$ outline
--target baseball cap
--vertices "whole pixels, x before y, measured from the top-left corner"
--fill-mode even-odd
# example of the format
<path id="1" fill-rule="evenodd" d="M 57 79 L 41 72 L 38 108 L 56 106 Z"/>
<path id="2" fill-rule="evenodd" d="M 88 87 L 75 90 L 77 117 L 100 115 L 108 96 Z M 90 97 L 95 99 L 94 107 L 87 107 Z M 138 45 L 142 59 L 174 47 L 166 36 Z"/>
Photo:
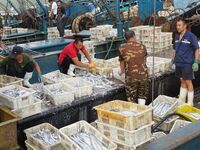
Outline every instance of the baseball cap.
<path id="1" fill-rule="evenodd" d="M 9 55 L 10 58 L 16 59 L 16 56 L 23 53 L 23 48 L 19 46 L 14 46 L 12 50 Z"/>

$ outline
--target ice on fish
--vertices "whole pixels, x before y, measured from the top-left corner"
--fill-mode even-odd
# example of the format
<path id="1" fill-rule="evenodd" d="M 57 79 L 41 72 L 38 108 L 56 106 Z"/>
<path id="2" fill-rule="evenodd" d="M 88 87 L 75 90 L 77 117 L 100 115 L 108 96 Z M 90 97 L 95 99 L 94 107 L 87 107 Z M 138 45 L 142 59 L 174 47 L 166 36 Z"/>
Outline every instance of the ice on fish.
<path id="1" fill-rule="evenodd" d="M 33 137 L 37 139 L 44 144 L 49 146 L 52 145 L 56 144 L 60 142 L 60 135 L 58 133 L 54 133 L 52 132 L 48 129 L 43 128 L 41 129 L 37 132 L 32 134 Z"/>
<path id="2" fill-rule="evenodd" d="M 15 88 L 11 89 L 9 89 L 2 92 L 2 93 L 6 95 L 15 98 L 13 97 L 18 97 L 23 96 L 29 94 L 29 92 L 23 89 Z"/>
<path id="3" fill-rule="evenodd" d="M 70 136 L 70 139 L 74 141 L 80 148 L 79 150 L 107 150 L 106 146 L 93 135 L 89 133 L 81 132 L 78 133 Z"/>
<path id="4" fill-rule="evenodd" d="M 188 115 L 196 119 L 197 120 L 199 120 L 200 118 L 200 114 L 196 113 L 191 113 L 193 112 L 189 113 L 185 113 Z"/>
<path id="5" fill-rule="evenodd" d="M 111 111 L 119 113 L 125 115 L 129 116 L 133 116 L 137 114 L 137 112 L 133 111 L 125 110 L 113 109 L 114 110 L 109 110 Z"/>

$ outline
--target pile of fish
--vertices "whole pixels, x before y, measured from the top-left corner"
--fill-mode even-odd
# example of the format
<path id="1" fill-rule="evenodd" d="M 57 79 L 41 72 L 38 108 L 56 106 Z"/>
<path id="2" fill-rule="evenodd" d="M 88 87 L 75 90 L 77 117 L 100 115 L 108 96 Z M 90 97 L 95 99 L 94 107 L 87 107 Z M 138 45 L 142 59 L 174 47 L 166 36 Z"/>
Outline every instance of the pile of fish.
<path id="1" fill-rule="evenodd" d="M 49 90 L 55 95 L 60 95 L 66 92 L 61 88 L 50 88 Z"/>
<path id="2" fill-rule="evenodd" d="M 77 75 L 82 77 L 86 80 L 92 83 L 92 86 L 97 88 L 108 89 L 113 88 L 115 85 L 115 83 L 107 79 L 107 76 L 99 75 L 94 75 L 91 73 L 84 71 L 81 72 L 80 70 L 78 73 L 76 72 Z"/>
<path id="3" fill-rule="evenodd" d="M 137 114 L 137 112 L 129 110 L 123 110 L 115 109 L 111 109 L 113 110 L 109 110 L 111 111 L 119 113 L 123 115 L 129 116 L 133 116 Z"/>
<path id="4" fill-rule="evenodd" d="M 15 87 L 16 88 L 9 89 L 2 92 L 2 93 L 6 95 L 14 98 L 17 97 L 23 96 L 29 94 L 30 94 L 30 92 L 26 90 Z"/>
<path id="5" fill-rule="evenodd" d="M 107 150 L 106 146 L 93 135 L 89 133 L 81 132 L 78 133 L 70 136 L 70 139 L 74 141 L 80 148 L 79 150 Z"/>
<path id="6" fill-rule="evenodd" d="M 200 114 L 196 113 L 191 113 L 193 112 L 189 113 L 185 113 L 188 115 L 196 119 L 197 120 L 199 120 L 200 118 Z"/>
<path id="7" fill-rule="evenodd" d="M 33 136 L 33 137 L 37 139 L 44 144 L 50 146 L 48 145 L 53 145 L 58 143 L 60 142 L 60 138 L 59 134 L 55 132 L 55 133 L 52 132 L 48 129 L 43 128 L 41 129 L 35 133 L 31 135 Z"/>
<path id="8" fill-rule="evenodd" d="M 154 105 L 153 106 L 153 111 L 154 115 L 161 116 L 165 115 L 168 110 L 169 110 L 172 105 L 172 104 L 165 102 L 160 102 L 162 103 L 157 103 Z"/>
<path id="9" fill-rule="evenodd" d="M 53 76 L 50 76 L 49 79 L 57 82 L 57 81 L 61 81 L 65 79 L 66 79 L 66 75 L 60 74 L 62 73 L 58 73 Z"/>

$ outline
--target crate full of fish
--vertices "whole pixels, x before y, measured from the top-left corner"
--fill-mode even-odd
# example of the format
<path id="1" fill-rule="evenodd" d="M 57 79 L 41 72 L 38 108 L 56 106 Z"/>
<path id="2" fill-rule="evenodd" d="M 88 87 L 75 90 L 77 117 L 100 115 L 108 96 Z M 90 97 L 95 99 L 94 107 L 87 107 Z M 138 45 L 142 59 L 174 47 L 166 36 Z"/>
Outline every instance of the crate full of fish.
<path id="1" fill-rule="evenodd" d="M 189 119 L 193 122 L 194 122 L 200 119 L 200 109 L 187 105 L 184 105 L 182 106 L 176 110 L 176 113 L 180 114 Z"/>
<path id="2" fill-rule="evenodd" d="M 191 122 L 183 120 L 176 120 L 171 130 L 170 129 L 170 133 L 171 133 L 177 130 L 186 126 L 190 124 Z"/>
<path id="3" fill-rule="evenodd" d="M 180 116 L 174 116 L 172 117 L 171 117 L 165 120 L 158 128 L 164 131 L 170 131 L 175 122 L 179 117 Z M 155 123 L 158 123 L 160 120 L 161 119 L 154 119 Z"/>
<path id="4" fill-rule="evenodd" d="M 0 103 L 6 106 L 11 108 L 12 109 L 19 109 L 30 105 L 34 103 L 34 93 L 36 93 L 32 90 L 18 85 L 9 85 L 11 86 L 7 86 L 0 89 Z"/>
<path id="5" fill-rule="evenodd" d="M 98 117 L 98 121 L 104 123 L 119 127 L 131 131 L 141 127 L 142 126 L 147 125 L 152 123 L 152 108 L 144 105 L 141 105 L 129 102 L 122 101 L 118 100 L 115 100 L 110 102 L 94 107 L 94 108 L 97 112 Z"/>
<path id="6" fill-rule="evenodd" d="M 64 103 L 71 104 L 74 99 L 74 93 L 73 89 L 69 86 L 63 83 L 54 83 L 56 84 L 52 84 L 44 86 L 44 90 L 46 94 L 50 96 L 52 99 L 52 103 L 55 105 L 59 105 Z"/>
<path id="7" fill-rule="evenodd" d="M 3 87 L 10 85 L 21 85 L 22 87 L 23 83 L 23 79 L 10 76 L 6 75 L 0 75 L 0 88 Z"/>
<path id="8" fill-rule="evenodd" d="M 113 150 L 117 149 L 117 145 L 112 142 L 106 137 L 102 134 L 96 129 L 88 123 L 85 121 L 80 121 L 78 122 L 73 124 L 62 128 L 60 130 L 62 143 L 65 148 L 71 150 L 109 150 Z"/>
<path id="9" fill-rule="evenodd" d="M 100 132 L 113 141 L 115 141 L 121 144 L 124 144 L 129 146 L 130 147 L 134 147 L 138 145 L 144 144 L 144 141 L 148 141 L 150 140 L 152 135 L 151 132 L 151 128 L 153 124 L 153 122 L 150 123 L 150 124 L 142 126 L 136 130 L 130 131 L 131 130 L 126 130 L 115 126 L 99 122 L 100 121 L 96 121 L 97 125 L 97 128 Z"/>
<path id="10" fill-rule="evenodd" d="M 44 123 L 27 129 L 24 131 L 26 135 L 27 139 L 27 143 L 30 145 L 32 145 L 32 147 L 38 150 L 65 150 L 62 144 L 61 143 L 61 138 L 59 130 L 50 124 L 48 123 Z"/>
<path id="11" fill-rule="evenodd" d="M 42 101 L 40 100 L 35 99 L 34 103 L 28 106 L 23 107 L 23 108 L 13 110 L 11 110 L 19 116 L 23 118 L 27 118 L 26 117 L 34 115 L 40 113 L 42 110 Z"/>
<path id="12" fill-rule="evenodd" d="M 149 105 L 153 107 L 153 111 L 154 119 L 157 119 L 158 120 L 162 118 L 171 113 L 175 112 L 175 111 L 178 106 L 178 102 L 176 98 L 170 97 L 164 95 L 160 95 Z"/>
<path id="13" fill-rule="evenodd" d="M 90 82 L 86 80 L 81 77 L 74 77 L 76 78 L 72 78 L 65 80 L 65 83 L 66 85 L 71 87 L 74 92 L 75 97 L 77 98 L 90 95 L 93 93 L 93 87 L 91 82 L 90 84 Z"/>
<path id="14" fill-rule="evenodd" d="M 44 75 L 42 77 L 43 82 L 48 83 L 46 84 L 51 84 L 61 82 L 68 78 L 72 77 L 67 75 L 66 75 L 62 73 L 58 70 L 51 72 Z"/>

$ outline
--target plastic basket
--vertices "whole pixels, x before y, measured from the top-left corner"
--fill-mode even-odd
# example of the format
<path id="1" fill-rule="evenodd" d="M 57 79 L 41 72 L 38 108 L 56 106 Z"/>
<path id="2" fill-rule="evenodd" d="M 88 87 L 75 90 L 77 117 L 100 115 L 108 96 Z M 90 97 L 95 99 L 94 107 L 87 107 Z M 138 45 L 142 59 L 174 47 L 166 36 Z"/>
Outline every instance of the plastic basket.
<path id="1" fill-rule="evenodd" d="M 0 103 L 9 107 L 12 109 L 19 109 L 30 105 L 34 103 L 34 95 L 35 91 L 32 90 L 18 85 L 9 85 L 11 86 L 7 86 L 0 89 Z M 14 89 L 14 88 L 21 89 L 27 91 L 27 93 L 21 96 L 16 97 L 12 97 L 7 95 L 3 93 L 4 91 Z"/>
<path id="2" fill-rule="evenodd" d="M 143 126 L 140 128 L 136 130 L 132 131 L 128 130 L 123 130 L 125 129 L 120 128 L 107 124 L 96 121 L 98 130 L 107 137 L 113 141 L 115 141 L 121 144 L 124 144 L 129 146 L 130 147 L 135 147 L 144 143 L 144 141 L 150 140 L 152 135 L 151 134 L 151 126 L 153 125 L 153 121 L 151 124 Z"/>
<path id="3" fill-rule="evenodd" d="M 154 119 L 158 120 L 162 118 L 171 113 L 175 112 L 175 111 L 178 106 L 178 102 L 176 98 L 170 97 L 164 95 L 160 95 L 148 106 L 150 106 L 154 107 L 155 105 L 163 103 L 166 103 L 170 105 L 170 107 L 163 112 L 162 110 L 162 114 L 157 114 L 155 113 L 155 109 L 153 108 L 154 109 L 153 111 L 153 115 Z"/>
<path id="4" fill-rule="evenodd" d="M 65 103 L 69 104 L 73 103 L 71 102 L 74 101 L 74 92 L 72 88 L 67 85 L 63 83 L 55 83 L 57 84 L 53 84 L 44 86 L 44 90 L 46 94 L 50 96 L 52 98 L 52 102 L 53 104 L 58 105 Z M 56 94 L 52 91 L 55 90 L 57 90 L 55 89 L 59 89 L 63 91 L 64 92 Z"/>
<path id="5" fill-rule="evenodd" d="M 40 113 L 42 110 L 42 101 L 40 100 L 35 100 L 35 101 L 34 103 L 30 105 L 19 109 L 13 110 L 11 110 L 19 116 L 23 118 L 27 118 L 26 117 L 34 115 Z"/>
<path id="6" fill-rule="evenodd" d="M 156 132 L 154 133 L 153 133 L 151 142 L 152 141 L 153 141 L 157 140 L 166 135 L 164 132 Z"/>
<path id="7" fill-rule="evenodd" d="M 36 149 L 30 144 L 26 141 L 25 142 L 27 149 L 28 150 L 38 150 Z"/>
<path id="8" fill-rule="evenodd" d="M 63 146 L 67 149 L 72 150 L 76 150 L 80 148 L 74 141 L 69 138 L 69 136 L 73 135 L 81 131 L 82 130 L 84 130 L 84 132 L 92 134 L 107 147 L 108 150 L 113 150 L 117 149 L 117 145 L 112 142 L 102 134 L 96 129 L 88 123 L 85 121 L 80 121 L 78 122 L 73 124 L 62 128 L 60 129 L 61 135 L 62 138 L 61 138 Z"/>
<path id="9" fill-rule="evenodd" d="M 34 137 L 33 137 L 32 133 L 33 134 L 44 128 L 47 129 L 48 129 L 53 133 L 58 133 L 60 136 L 60 134 L 59 130 L 50 124 L 48 123 L 44 123 L 27 129 L 25 130 L 24 131 L 26 135 L 27 139 L 27 143 L 28 143 L 34 147 L 35 149 L 42 150 L 65 150 L 62 144 L 61 143 L 61 139 L 58 143 L 51 145 L 46 145 Z"/>
<path id="10" fill-rule="evenodd" d="M 70 87 L 74 92 L 75 97 L 77 98 L 90 95 L 93 93 L 93 88 L 92 83 L 91 83 L 88 81 L 80 77 L 76 77 L 74 78 L 73 78 L 65 80 L 65 84 L 68 86 L 70 86 Z"/>
<path id="11" fill-rule="evenodd" d="M 67 75 L 66 75 L 62 73 L 58 70 L 51 72 L 44 75 L 42 77 L 43 82 L 48 83 L 46 84 L 51 84 L 61 82 L 68 78 L 72 77 Z"/>
<path id="12" fill-rule="evenodd" d="M 10 76 L 4 75 L 0 75 L 0 88 L 3 87 L 10 85 L 21 85 L 22 87 L 23 83 L 23 79 Z"/>
<path id="13" fill-rule="evenodd" d="M 94 107 L 94 108 L 97 112 L 98 117 L 98 121 L 115 126 L 128 130 L 132 130 L 131 131 L 141 127 L 142 126 L 149 124 L 152 122 L 152 108 L 144 105 L 135 104 L 135 103 L 128 102 L 117 100 L 116 100 Z M 116 112 L 110 111 L 114 109 L 135 111 L 138 113 L 133 116 L 130 116 L 124 115 Z"/>
<path id="14" fill-rule="evenodd" d="M 200 110 L 198 108 L 192 107 L 188 105 L 186 105 L 179 107 L 176 111 L 176 113 L 180 114 L 191 120 L 193 122 L 197 121 L 198 119 L 194 117 L 193 117 L 189 114 L 187 113 L 196 113 L 200 115 Z"/>
<path id="15" fill-rule="evenodd" d="M 190 124 L 191 122 L 186 121 L 182 120 L 176 120 L 173 126 L 170 131 L 170 133 L 171 133 L 177 130 Z"/>

